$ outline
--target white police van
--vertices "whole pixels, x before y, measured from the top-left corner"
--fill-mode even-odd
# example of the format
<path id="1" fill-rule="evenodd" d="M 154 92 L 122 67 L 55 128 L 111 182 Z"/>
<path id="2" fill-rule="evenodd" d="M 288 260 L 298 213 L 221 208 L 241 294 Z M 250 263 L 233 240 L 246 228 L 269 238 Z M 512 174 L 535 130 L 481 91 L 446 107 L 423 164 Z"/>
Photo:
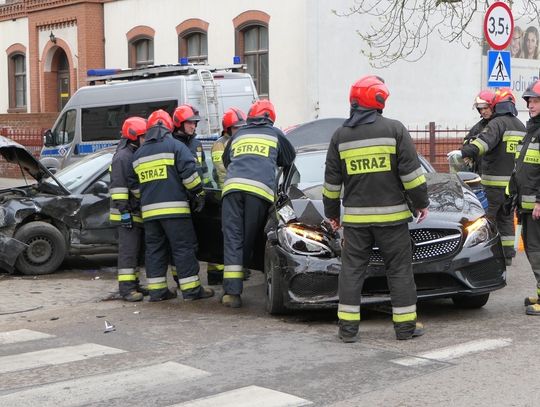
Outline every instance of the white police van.
<path id="1" fill-rule="evenodd" d="M 147 117 L 153 110 L 162 109 L 172 114 L 177 106 L 186 103 L 193 105 L 200 112 L 201 120 L 197 128 L 198 137 L 204 139 L 215 139 L 221 134 L 221 118 L 224 111 L 231 107 L 238 107 L 247 113 L 251 105 L 258 97 L 254 82 L 242 63 L 223 67 L 213 67 L 205 65 L 165 65 L 134 69 L 116 70 L 105 69 L 88 71 L 87 86 L 78 89 L 60 113 L 52 129 L 46 132 L 40 160 L 48 168 L 55 171 L 88 154 L 117 143 L 120 137 L 121 126 L 126 118 L 133 116 Z"/>

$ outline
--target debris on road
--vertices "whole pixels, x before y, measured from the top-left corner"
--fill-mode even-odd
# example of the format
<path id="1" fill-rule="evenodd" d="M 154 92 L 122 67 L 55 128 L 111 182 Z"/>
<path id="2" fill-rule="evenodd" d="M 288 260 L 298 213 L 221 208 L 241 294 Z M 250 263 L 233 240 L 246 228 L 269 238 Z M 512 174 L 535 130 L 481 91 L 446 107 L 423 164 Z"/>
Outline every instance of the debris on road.
<path id="1" fill-rule="evenodd" d="M 115 326 L 106 320 L 105 321 L 105 328 L 104 333 L 112 332 L 116 330 Z"/>

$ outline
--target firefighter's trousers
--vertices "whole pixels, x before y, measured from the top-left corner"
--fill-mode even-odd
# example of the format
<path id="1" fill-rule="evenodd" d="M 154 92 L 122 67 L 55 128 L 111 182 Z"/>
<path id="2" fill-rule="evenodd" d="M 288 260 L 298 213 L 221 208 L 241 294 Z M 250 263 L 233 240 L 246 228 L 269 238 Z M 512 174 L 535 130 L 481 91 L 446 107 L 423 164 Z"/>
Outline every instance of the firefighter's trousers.
<path id="1" fill-rule="evenodd" d="M 505 215 L 502 208 L 505 201 L 505 197 L 504 188 L 484 186 L 488 202 L 487 216 L 495 221 L 500 234 L 505 258 L 511 258 L 515 257 L 514 241 L 515 237 L 513 214 Z"/>
<path id="2" fill-rule="evenodd" d="M 167 218 L 147 221 L 145 223 L 146 263 L 146 270 L 150 300 L 158 300 L 164 298 L 168 289 L 166 275 L 171 256 L 177 271 L 181 291 L 184 299 L 199 298 L 201 287 L 198 274 L 199 266 L 196 256 L 196 237 L 191 218 Z"/>
<path id="3" fill-rule="evenodd" d="M 344 245 L 342 253 L 342 268 L 340 273 L 338 286 L 339 294 L 338 316 L 341 324 L 352 325 L 358 325 L 360 320 L 360 310 L 361 294 L 373 246 L 378 247 L 385 264 L 388 284 L 391 298 L 394 324 L 411 324 L 416 322 L 416 303 L 417 299 L 415 283 L 412 270 L 412 256 L 411 241 L 407 223 L 398 225 L 379 227 L 344 227 Z"/>
<path id="4" fill-rule="evenodd" d="M 138 289 L 139 287 L 139 268 L 142 264 L 143 258 L 143 248 L 144 230 L 142 227 L 134 226 L 131 228 L 118 227 L 118 258 L 117 262 L 119 289 L 119 294 L 123 297 Z"/>
<path id="5" fill-rule="evenodd" d="M 525 213 L 521 215 L 522 232 L 522 236 L 526 253 L 528 259 L 537 282 L 537 294 L 540 298 L 540 220 L 536 221 L 532 219 L 532 213 Z"/>
<path id="6" fill-rule="evenodd" d="M 222 202 L 222 226 L 224 241 L 224 263 L 223 284 L 224 294 L 241 295 L 243 287 L 244 266 L 248 267 L 251 261 L 256 241 L 261 238 L 267 218 L 270 203 L 249 193 L 239 192 L 233 192 L 224 196 Z"/>

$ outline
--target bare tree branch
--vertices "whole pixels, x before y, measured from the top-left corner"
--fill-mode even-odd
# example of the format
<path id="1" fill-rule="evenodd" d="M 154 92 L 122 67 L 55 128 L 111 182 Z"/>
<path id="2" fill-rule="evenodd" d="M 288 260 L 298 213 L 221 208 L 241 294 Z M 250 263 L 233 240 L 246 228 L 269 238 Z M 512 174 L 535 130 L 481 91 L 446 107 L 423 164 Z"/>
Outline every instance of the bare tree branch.
<path id="1" fill-rule="evenodd" d="M 478 35 L 480 31 L 476 25 L 478 20 L 474 20 L 475 14 L 482 17 L 489 6 L 489 0 L 353 0 L 353 4 L 348 10 L 342 11 L 332 10 L 337 16 L 346 17 L 358 14 L 371 16 L 369 26 L 364 29 L 358 29 L 357 33 L 365 45 L 361 50 L 362 54 L 368 57 L 372 66 L 377 67 L 386 67 L 400 60 L 414 62 L 422 58 L 428 49 L 430 37 L 435 33 L 441 39 L 450 43 L 459 43 L 466 48 L 470 48 L 474 44 L 482 44 L 483 37 Z M 540 2 L 536 0 L 524 0 L 522 4 L 512 10 L 516 20 L 524 19 L 528 23 L 535 21 L 540 22 Z M 509 0 L 511 7 L 515 0 Z"/>

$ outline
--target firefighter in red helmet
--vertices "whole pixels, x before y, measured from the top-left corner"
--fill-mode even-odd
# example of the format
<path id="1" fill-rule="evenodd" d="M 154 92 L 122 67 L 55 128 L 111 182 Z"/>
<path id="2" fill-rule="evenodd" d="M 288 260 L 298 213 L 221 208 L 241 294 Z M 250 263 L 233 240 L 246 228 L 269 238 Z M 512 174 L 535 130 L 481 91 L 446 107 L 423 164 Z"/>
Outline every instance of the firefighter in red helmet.
<path id="1" fill-rule="evenodd" d="M 198 274 L 199 264 L 195 256 L 196 246 L 196 237 L 191 217 L 191 211 L 201 211 L 204 204 L 204 193 L 201 179 L 197 170 L 195 159 L 190 151 L 184 144 L 172 137 L 173 122 L 167 112 L 159 110 L 149 115 L 147 132 L 143 146 L 137 150 L 134 156 L 132 175 L 140 185 L 141 201 L 141 212 L 145 228 L 146 262 L 146 269 L 150 301 L 161 301 L 176 298 L 176 292 L 169 291 L 166 277 L 167 267 L 171 256 L 178 271 L 179 285 L 184 300 L 194 300 L 213 296 L 214 291 L 201 285 Z"/>
<path id="2" fill-rule="evenodd" d="M 111 200 L 110 209 L 110 222 L 119 226 L 118 231 L 118 260 L 117 264 L 119 289 L 120 296 L 126 301 L 134 302 L 143 300 L 143 291 L 139 285 L 139 273 L 142 260 L 142 247 L 143 235 L 142 218 L 140 212 L 140 194 L 137 185 L 131 185 L 129 181 L 129 175 L 132 171 L 132 164 L 134 154 L 144 140 L 147 124 L 146 120 L 140 117 L 130 117 L 124 121 L 121 132 L 121 139 L 111 162 L 110 173 L 111 182 L 109 188 Z"/>
<path id="3" fill-rule="evenodd" d="M 343 223 L 344 244 L 342 254 L 342 267 L 339 277 L 339 303 L 338 308 L 339 328 L 338 337 L 345 342 L 356 342 L 360 318 L 360 298 L 373 246 L 378 247 L 384 260 L 392 304 L 394 327 L 397 339 L 406 340 L 423 334 L 423 327 L 417 322 L 416 305 L 417 298 L 412 269 L 412 251 L 408 223 L 412 218 L 411 209 L 418 215 L 418 222 L 427 217 L 429 204 L 426 182 L 412 139 L 401 122 L 381 116 L 389 93 L 383 80 L 376 76 L 365 76 L 354 83 L 350 90 L 350 116 L 333 135 L 327 152 L 323 196 L 325 214 L 336 231 Z M 341 203 L 345 213 L 340 221 Z M 412 203 L 413 209 L 407 203 L 407 195 Z"/>
<path id="4" fill-rule="evenodd" d="M 222 192 L 222 226 L 224 241 L 223 305 L 234 308 L 240 307 L 242 303 L 240 296 L 243 288 L 244 270 L 251 263 L 254 245 L 258 238 L 262 235 L 269 208 L 275 201 L 275 176 L 277 167 L 290 167 L 295 157 L 295 150 L 280 130 L 273 126 L 276 117 L 273 104 L 267 100 L 259 100 L 252 105 L 247 116 L 247 124 L 239 129 L 230 140 L 223 153 L 223 163 L 227 169 L 227 173 Z"/>
<path id="5" fill-rule="evenodd" d="M 457 152 L 466 160 L 471 160 L 476 163 L 482 157 L 481 181 L 487 196 L 488 203 L 487 216 L 495 222 L 501 236 L 506 266 L 511 265 L 512 259 L 515 255 L 514 242 L 514 227 L 513 216 L 506 214 L 504 209 L 505 191 L 514 168 L 518 144 L 522 142 L 525 135 L 525 127 L 517 117 L 517 113 L 514 96 L 510 88 L 500 88 L 495 93 L 490 102 L 490 107 L 493 112 L 491 119 L 473 141 L 463 146 L 461 152 Z"/>
<path id="6" fill-rule="evenodd" d="M 530 118 L 527 124 L 527 132 L 519 151 L 514 173 L 509 186 L 510 193 L 514 195 L 519 218 L 522 226 L 522 235 L 525 251 L 536 280 L 536 296 L 525 298 L 526 314 L 540 316 L 540 190 L 540 163 L 538 159 L 540 136 L 540 79 L 530 85 L 523 94 L 523 98 L 527 103 Z M 513 209 L 509 214 L 513 215 Z"/>

